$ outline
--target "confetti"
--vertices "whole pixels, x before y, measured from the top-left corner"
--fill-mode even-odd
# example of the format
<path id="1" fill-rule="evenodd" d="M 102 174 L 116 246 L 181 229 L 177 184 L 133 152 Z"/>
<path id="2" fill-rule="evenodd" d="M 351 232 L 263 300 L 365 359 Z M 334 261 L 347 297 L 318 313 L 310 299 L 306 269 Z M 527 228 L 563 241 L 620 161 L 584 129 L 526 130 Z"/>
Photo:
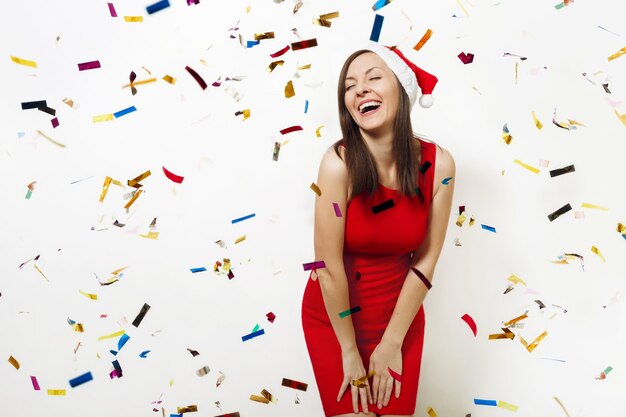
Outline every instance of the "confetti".
<path id="1" fill-rule="evenodd" d="M 17 370 L 19 370 L 20 366 L 19 362 L 12 356 L 11 355 L 8 359 L 8 362 Z"/>
<path id="2" fill-rule="evenodd" d="M 36 265 L 33 265 L 36 270 L 49 282 L 49 280 L 39 267 L 35 264 Z"/>
<path id="3" fill-rule="evenodd" d="M 524 315 L 521 315 L 504 323 L 505 326 L 511 326 L 516 323 L 528 317 L 527 314 L 522 314 Z"/>
<path id="4" fill-rule="evenodd" d="M 162 168 L 164 173 L 167 178 L 176 183 L 181 184 L 184 179 L 184 177 L 177 175 L 173 173 L 168 170 L 163 166 Z"/>
<path id="5" fill-rule="evenodd" d="M 427 412 L 429 416 L 430 417 L 437 417 L 437 414 L 432 407 L 429 407 L 428 411 Z"/>
<path id="6" fill-rule="evenodd" d="M 516 158 L 513 162 L 517 163 L 518 164 L 528 170 L 536 174 L 540 172 L 540 170 L 536 168 L 526 164 L 523 162 L 517 159 Z"/>
<path id="7" fill-rule="evenodd" d="M 69 383 L 71 387 L 75 387 L 85 383 L 94 379 L 90 371 L 86 373 L 81 375 L 77 377 L 70 380 L 69 379 Z"/>
<path id="8" fill-rule="evenodd" d="M 312 270 L 320 268 L 325 268 L 325 264 L 324 261 L 316 261 L 314 262 L 302 264 L 305 271 L 310 270 Z"/>
<path id="9" fill-rule="evenodd" d="M 231 220 L 231 224 L 234 224 L 248 219 L 251 218 L 255 217 L 255 213 L 252 213 L 252 214 L 235 219 Z"/>
<path id="10" fill-rule="evenodd" d="M 182 413 L 197 412 L 198 410 L 197 405 L 188 405 L 190 406 L 181 407 L 177 407 L 177 411 L 180 415 Z"/>
<path id="11" fill-rule="evenodd" d="M 312 39 L 305 40 L 297 42 L 291 43 L 291 49 L 294 51 L 308 48 L 317 46 L 317 42 L 316 38 L 312 38 Z M 281 55 L 271 55 L 272 58 L 274 58 Z"/>
<path id="12" fill-rule="evenodd" d="M 146 7 L 146 10 L 148 14 L 152 14 L 164 9 L 170 7 L 170 5 L 169 0 L 162 0 L 158 2 Z"/>
<path id="13" fill-rule="evenodd" d="M 197 370 L 196 373 L 199 377 L 201 377 L 207 375 L 210 371 L 210 370 L 209 366 L 203 366 L 203 367 Z"/>
<path id="14" fill-rule="evenodd" d="M 189 270 L 193 273 L 195 273 L 207 271 L 208 270 L 204 267 L 200 267 L 196 268 L 192 268 Z"/>
<path id="15" fill-rule="evenodd" d="M 583 203 L 582 202 L 581 207 L 586 208 L 598 209 L 600 210 L 606 211 L 610 210 L 606 207 L 601 206 L 589 203 Z"/>
<path id="16" fill-rule="evenodd" d="M 37 376 L 30 376 L 32 385 L 33 385 L 33 389 L 37 391 L 41 390 L 40 386 L 36 377 Z"/>
<path id="17" fill-rule="evenodd" d="M 532 114 L 535 125 L 537 128 L 537 129 L 541 130 L 543 127 L 542 123 L 538 120 L 536 116 L 534 111 L 532 111 L 531 114 Z"/>
<path id="18" fill-rule="evenodd" d="M 251 339 L 259 336 L 265 334 L 264 330 L 263 329 L 259 329 L 261 330 L 256 331 L 244 336 L 242 336 L 242 341 L 244 342 Z"/>
<path id="19" fill-rule="evenodd" d="M 286 85 L 284 90 L 284 94 L 286 98 L 290 98 L 294 96 L 295 96 L 295 92 L 293 84 L 294 83 L 290 80 L 289 80 Z"/>
<path id="20" fill-rule="evenodd" d="M 147 350 L 142 352 L 139 354 L 139 357 L 143 358 L 147 358 L 147 354 L 151 352 L 151 350 Z"/>
<path id="21" fill-rule="evenodd" d="M 143 22 L 143 16 L 124 16 L 124 21 L 127 22 L 135 23 L 139 23 Z"/>
<path id="22" fill-rule="evenodd" d="M 281 385 L 287 387 L 303 391 L 307 391 L 308 384 L 294 380 L 283 378 L 282 381 Z"/>
<path id="23" fill-rule="evenodd" d="M 107 3 L 110 13 L 111 17 L 117 17 L 117 14 L 113 4 L 111 3 Z"/>
<path id="24" fill-rule="evenodd" d="M 623 47 L 617 52 L 609 56 L 608 59 L 609 62 L 625 54 L 626 54 L 626 47 Z"/>
<path id="25" fill-rule="evenodd" d="M 565 167 L 557 169 L 551 170 L 549 171 L 551 177 L 554 177 L 573 172 L 575 172 L 575 167 L 574 165 L 570 165 Z"/>
<path id="26" fill-rule="evenodd" d="M 136 111 L 137 109 L 134 107 L 136 106 L 131 106 L 127 108 L 122 110 L 115 113 L 113 113 L 113 115 L 115 118 L 119 118 L 125 115 Z"/>
<path id="27" fill-rule="evenodd" d="M 465 321 L 472 331 L 475 337 L 476 335 L 477 337 L 477 326 L 475 322 L 472 317 L 467 314 L 465 314 L 460 318 L 464 321 Z"/>
<path id="28" fill-rule="evenodd" d="M 545 331 L 537 337 L 534 341 L 529 344 L 520 336 L 520 340 L 521 342 L 526 348 L 529 352 L 532 352 L 538 345 L 545 336 L 547 336 L 547 331 Z"/>
<path id="29" fill-rule="evenodd" d="M 357 306 L 350 309 L 339 313 L 339 317 L 342 318 L 344 318 L 352 314 L 362 311 L 361 307 L 359 306 Z"/>
<path id="30" fill-rule="evenodd" d="M 483 224 L 481 224 L 482 229 L 495 233 L 496 233 L 496 229 L 494 227 Z"/>
<path id="31" fill-rule="evenodd" d="M 51 396 L 65 396 L 66 394 L 66 390 L 64 389 L 47 389 L 47 394 Z"/>
<path id="32" fill-rule="evenodd" d="M 555 397 L 553 397 L 555 400 L 557 402 L 564 412 L 566 416 L 566 417 L 570 417 L 569 413 L 568 412 L 565 408 L 563 404 L 562 403 L 559 398 Z"/>
<path id="33" fill-rule="evenodd" d="M 457 217 L 456 224 L 458 227 L 462 227 L 463 224 L 467 218 L 464 213 L 462 213 Z"/>
<path id="34" fill-rule="evenodd" d="M 113 114 L 109 113 L 111 114 L 105 114 L 93 116 L 92 121 L 93 123 L 109 121 L 115 120 Z"/>
<path id="35" fill-rule="evenodd" d="M 215 416 L 216 417 L 240 417 L 240 413 L 238 412 L 233 412 L 235 413 L 231 413 Z"/>
<path id="36" fill-rule="evenodd" d="M 37 68 L 37 63 L 34 61 L 29 60 L 16 57 L 11 55 L 10 57 L 13 62 L 18 64 L 30 67 Z"/>
<path id="37" fill-rule="evenodd" d="M 474 404 L 477 405 L 496 406 L 497 406 L 497 402 L 498 401 L 494 400 L 475 399 L 474 400 Z"/>
<path id="38" fill-rule="evenodd" d="M 373 214 L 377 214 L 385 210 L 395 207 L 395 205 L 393 199 L 391 199 L 384 201 L 384 202 L 372 207 L 371 209 L 373 213 Z"/>
<path id="39" fill-rule="evenodd" d="M 276 317 L 274 314 L 275 313 L 270 312 L 266 314 L 268 321 L 271 321 L 269 322 L 274 323 L 274 321 Z"/>
<path id="40" fill-rule="evenodd" d="M 336 217 L 342 217 L 342 214 L 339 205 L 337 203 L 333 202 L 333 206 L 335 213 Z"/>
<path id="41" fill-rule="evenodd" d="M 95 300 L 97 300 L 98 299 L 97 294 L 92 294 L 84 292 L 81 290 L 79 290 L 79 293 L 85 296 L 90 299 Z"/>
<path id="42" fill-rule="evenodd" d="M 226 377 L 220 370 L 219 372 L 220 376 L 218 378 L 216 382 L 216 387 L 218 387 L 222 384 Z"/>
<path id="43" fill-rule="evenodd" d="M 208 87 L 206 83 L 198 73 L 190 67 L 186 66 L 185 68 L 189 73 L 197 82 L 204 91 Z"/>
<path id="44" fill-rule="evenodd" d="M 234 244 L 237 244 L 245 240 L 246 239 L 246 235 L 244 235 L 240 237 L 235 240 Z"/>
<path id="45" fill-rule="evenodd" d="M 176 83 L 176 79 L 169 75 L 165 75 L 162 79 L 167 82 L 173 85 L 174 84 Z"/>
<path id="46" fill-rule="evenodd" d="M 608 366 L 603 372 L 602 371 L 598 377 L 596 377 L 597 380 L 601 380 L 605 379 L 607 374 L 614 369 L 610 366 Z"/>
<path id="47" fill-rule="evenodd" d="M 121 336 L 126 333 L 125 332 L 124 330 L 120 330 L 120 331 L 107 335 L 102 336 L 98 337 L 98 341 L 104 340 L 107 339 L 115 338 L 119 336 Z"/>
<path id="48" fill-rule="evenodd" d="M 375 11 L 376 11 L 387 5 L 391 3 L 392 0 L 377 0 L 375 4 L 372 6 L 372 10 Z"/>
<path id="49" fill-rule="evenodd" d="M 255 395 L 251 395 L 250 398 L 250 400 L 262 403 L 269 404 L 270 400 L 262 396 Z"/>
<path id="50" fill-rule="evenodd" d="M 58 117 L 57 119 L 56 117 L 51 120 L 51 125 L 52 123 L 53 128 L 55 128 L 59 126 L 59 124 Z"/>
<path id="51" fill-rule="evenodd" d="M 310 188 L 312 190 L 319 196 L 321 196 L 322 192 L 318 186 L 314 183 L 311 183 Z"/>
<path id="52" fill-rule="evenodd" d="M 445 185 L 449 185 L 450 181 L 454 178 L 452 177 L 447 177 L 442 180 L 442 184 Z"/>
<path id="53" fill-rule="evenodd" d="M 289 45 L 287 45 L 282 49 L 274 53 L 270 54 L 270 57 L 275 58 L 280 57 L 291 49 Z M 281 62 L 285 62 L 283 61 L 278 61 Z M 282 64 L 283 63 L 279 64 L 282 65 Z"/>
<path id="54" fill-rule="evenodd" d="M 490 339 L 488 340 L 505 339 L 511 339 L 511 340 L 515 338 L 515 334 L 508 329 L 506 328 L 501 328 L 504 333 L 496 334 L 490 334 L 488 338 Z"/>
<path id="55" fill-rule="evenodd" d="M 401 382 L 401 374 L 400 374 L 397 372 L 388 367 L 388 371 L 394 380 Z M 372 372 L 373 374 L 373 371 Z"/>
<path id="56" fill-rule="evenodd" d="M 518 408 L 518 406 L 502 401 L 498 401 L 497 406 L 508 410 L 516 412 Z"/>
<path id="57" fill-rule="evenodd" d="M 325 127 L 326 126 L 322 125 L 317 128 L 316 129 L 316 135 L 319 139 L 321 136 L 321 129 Z"/>
<path id="58" fill-rule="evenodd" d="M 509 130 L 507 124 L 505 123 L 503 127 L 503 129 L 502 138 L 507 145 L 510 144 L 513 138 L 509 133 Z"/>
<path id="59" fill-rule="evenodd" d="M 303 129 L 302 127 L 298 125 L 296 125 L 280 130 L 280 133 L 283 135 L 297 131 L 302 131 Z"/>
<path id="60" fill-rule="evenodd" d="M 145 302 L 140 311 L 133 321 L 132 324 L 134 327 L 138 327 L 142 321 L 149 310 L 151 306 L 146 303 Z"/>
<path id="61" fill-rule="evenodd" d="M 433 32 L 431 29 L 427 29 L 427 30 L 420 40 L 413 48 L 414 50 L 419 51 L 423 46 L 430 38 L 432 36 Z"/>
<path id="62" fill-rule="evenodd" d="M 129 201 L 124 207 L 124 208 L 128 210 L 141 194 L 142 194 L 143 190 L 139 190 L 135 192 L 134 192 L 132 197 Z"/>
<path id="63" fill-rule="evenodd" d="M 606 262 L 606 260 L 605 258 L 600 251 L 596 246 L 592 246 L 591 249 L 591 251 L 599 256 L 603 261 L 604 262 Z"/>
<path id="64" fill-rule="evenodd" d="M 474 58 L 474 54 L 470 53 L 460 52 L 462 53 L 459 53 L 458 57 L 465 65 L 472 63 Z"/>
<path id="65" fill-rule="evenodd" d="M 548 215 L 548 217 L 551 222 L 553 221 L 565 213 L 573 209 L 569 203 L 562 207 L 552 213 Z"/>
<path id="66" fill-rule="evenodd" d="M 377 42 L 379 41 L 380 34 L 381 32 L 384 19 L 384 16 L 377 14 L 376 13 L 370 37 L 370 41 Z"/>
<path id="67" fill-rule="evenodd" d="M 198 351 L 188 348 L 187 347 L 187 351 L 189 351 L 192 356 L 195 357 L 199 355 L 200 353 Z"/>
<path id="68" fill-rule="evenodd" d="M 98 59 L 95 61 L 91 61 L 77 64 L 78 66 L 79 71 L 82 71 L 94 69 L 101 68 L 101 65 Z"/>

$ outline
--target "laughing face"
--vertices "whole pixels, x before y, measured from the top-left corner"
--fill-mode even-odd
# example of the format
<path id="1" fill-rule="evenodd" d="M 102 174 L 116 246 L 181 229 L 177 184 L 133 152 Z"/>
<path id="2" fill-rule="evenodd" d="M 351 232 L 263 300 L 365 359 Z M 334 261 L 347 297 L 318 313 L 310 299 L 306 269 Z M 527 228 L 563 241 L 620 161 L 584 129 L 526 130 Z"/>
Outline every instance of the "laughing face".
<path id="1" fill-rule="evenodd" d="M 376 53 L 368 52 L 357 56 L 349 65 L 344 85 L 344 94 L 345 106 L 355 122 L 364 133 L 379 134 L 393 130 L 395 117 L 398 107 L 400 88 L 396 76 L 383 60 Z"/>

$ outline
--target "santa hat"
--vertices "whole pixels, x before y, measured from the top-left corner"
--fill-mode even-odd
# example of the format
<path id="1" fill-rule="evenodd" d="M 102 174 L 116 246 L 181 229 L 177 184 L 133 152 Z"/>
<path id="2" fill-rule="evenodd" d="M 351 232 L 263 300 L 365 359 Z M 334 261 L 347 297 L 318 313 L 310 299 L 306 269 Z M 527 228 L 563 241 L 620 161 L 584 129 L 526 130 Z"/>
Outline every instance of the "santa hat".
<path id="1" fill-rule="evenodd" d="M 421 91 L 421 95 L 419 99 L 420 106 L 426 108 L 430 107 L 433 102 L 432 92 L 438 80 L 437 77 L 423 70 L 405 57 L 399 49 L 387 47 L 376 43 L 371 43 L 364 48 L 371 51 L 379 55 L 396 75 L 407 94 L 410 100 L 411 108 L 417 99 L 418 91 L 418 87 Z"/>

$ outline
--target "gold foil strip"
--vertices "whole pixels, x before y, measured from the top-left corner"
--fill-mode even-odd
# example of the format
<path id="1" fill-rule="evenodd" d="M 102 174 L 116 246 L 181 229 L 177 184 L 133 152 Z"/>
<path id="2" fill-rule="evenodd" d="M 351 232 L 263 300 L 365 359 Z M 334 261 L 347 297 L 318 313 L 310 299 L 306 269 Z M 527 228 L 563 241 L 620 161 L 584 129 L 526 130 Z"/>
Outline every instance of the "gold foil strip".
<path id="1" fill-rule="evenodd" d="M 151 171 L 149 170 L 131 180 L 126 181 L 128 185 L 129 186 L 136 188 L 140 188 L 142 185 L 139 183 L 146 178 L 151 175 Z"/>
<path id="2" fill-rule="evenodd" d="M 115 338 L 124 334 L 125 332 L 125 330 L 121 330 L 117 332 L 111 334 L 105 335 L 98 337 L 98 341 L 104 340 L 107 339 Z"/>
<path id="3" fill-rule="evenodd" d="M 84 292 L 81 290 L 79 290 L 79 293 L 93 300 L 97 300 L 97 294 L 92 294 Z"/>
<path id="4" fill-rule="evenodd" d="M 179 414 L 183 413 L 196 412 L 198 411 L 197 405 L 188 405 L 190 406 L 181 407 L 177 407 L 177 413 Z"/>
<path id="5" fill-rule="evenodd" d="M 64 389 L 47 389 L 47 394 L 51 396 L 65 396 L 66 394 L 66 390 Z"/>
<path id="6" fill-rule="evenodd" d="M 9 363 L 17 370 L 19 370 L 20 366 L 19 362 L 12 356 L 10 356 L 8 360 Z"/>
<path id="7" fill-rule="evenodd" d="M 608 59 L 609 62 L 625 54 L 626 54 L 626 47 L 623 47 L 617 52 L 609 56 Z"/>
<path id="8" fill-rule="evenodd" d="M 143 16 L 124 16 L 124 21 L 127 22 L 143 22 Z"/>
<path id="9" fill-rule="evenodd" d="M 286 98 L 290 98 L 294 96 L 295 96 L 295 92 L 293 84 L 294 83 L 290 80 L 289 80 L 285 87 L 284 92 Z"/>
<path id="10" fill-rule="evenodd" d="M 316 25 L 324 27 L 331 27 L 332 23 L 331 21 L 322 19 L 313 18 L 312 21 L 314 25 Z"/>
<path id="11" fill-rule="evenodd" d="M 319 196 L 321 196 L 322 192 L 320 188 L 314 183 L 311 183 L 310 188 L 312 190 Z"/>
<path id="12" fill-rule="evenodd" d="M 162 79 L 167 82 L 173 85 L 174 84 L 176 83 L 176 78 L 173 77 L 169 75 L 165 75 Z"/>
<path id="13" fill-rule="evenodd" d="M 427 30 L 420 40 L 418 42 L 413 48 L 414 50 L 419 51 L 423 46 L 430 38 L 432 36 L 433 32 L 431 29 L 427 29 Z"/>
<path id="14" fill-rule="evenodd" d="M 38 272 L 49 282 L 49 280 L 42 271 L 35 263 L 34 265 L 33 265 Z"/>
<path id="15" fill-rule="evenodd" d="M 428 411 L 427 412 L 430 417 L 437 417 L 437 414 L 432 407 L 429 407 Z"/>
<path id="16" fill-rule="evenodd" d="M 157 240 L 160 233 L 160 232 L 153 231 L 149 231 L 148 233 L 144 235 L 141 234 L 138 236 L 149 239 Z"/>
<path id="17" fill-rule="evenodd" d="M 532 115 L 536 126 L 540 131 L 543 127 L 542 123 L 538 120 L 536 116 L 534 111 L 532 111 Z"/>
<path id="18" fill-rule="evenodd" d="M 515 159 L 514 162 L 518 164 L 524 168 L 536 174 L 540 172 L 541 171 L 537 168 L 531 166 L 517 159 Z"/>
<path id="19" fill-rule="evenodd" d="M 533 342 L 529 344 L 520 336 L 520 340 L 522 344 L 526 347 L 529 352 L 532 352 L 538 345 L 547 335 L 547 331 L 545 331 L 537 337 Z"/>
<path id="20" fill-rule="evenodd" d="M 591 251 L 599 256 L 603 261 L 604 262 L 606 262 L 606 260 L 602 253 L 600 251 L 596 246 L 592 246 L 591 249 Z"/>
<path id="21" fill-rule="evenodd" d="M 140 85 L 145 84 L 152 83 L 157 81 L 157 78 L 150 78 L 145 80 L 135 81 L 132 84 L 133 85 Z M 123 84 L 123 88 L 126 88 L 131 87 L 131 84 L 125 84 L 124 86 Z"/>
<path id="22" fill-rule="evenodd" d="M 265 39 L 274 39 L 274 32 L 264 32 L 266 33 L 262 33 L 256 34 L 255 32 L 254 39 L 257 40 L 257 41 Z"/>
<path id="23" fill-rule="evenodd" d="M 268 67 L 268 71 L 271 73 L 278 65 L 283 65 L 285 61 L 283 60 L 278 60 L 270 63 Z"/>
<path id="24" fill-rule="evenodd" d="M 508 329 L 506 328 L 502 328 L 502 329 L 504 333 L 496 334 L 490 334 L 489 336 L 489 340 L 504 339 L 513 339 L 515 338 L 515 334 Z"/>
<path id="25" fill-rule="evenodd" d="M 250 398 L 250 400 L 266 404 L 269 404 L 270 401 L 266 398 L 262 396 L 255 395 L 251 395 Z"/>
<path id="26" fill-rule="evenodd" d="M 237 244 L 245 240 L 246 239 L 246 235 L 244 235 L 240 237 L 235 240 L 234 244 Z"/>
<path id="27" fill-rule="evenodd" d="M 138 190 L 124 207 L 125 209 L 129 209 L 134 202 L 136 201 L 139 196 L 144 191 L 142 190 Z"/>
<path id="28" fill-rule="evenodd" d="M 34 61 L 24 59 L 17 57 L 11 55 L 10 57 L 12 61 L 18 64 L 27 66 L 35 68 L 37 67 L 37 63 Z"/>
<path id="29" fill-rule="evenodd" d="M 337 11 L 335 12 L 333 12 L 321 15 L 318 17 L 322 20 L 328 20 L 333 19 L 339 17 L 339 12 Z"/>
<path id="30" fill-rule="evenodd" d="M 527 285 L 524 280 L 523 280 L 515 275 L 516 274 L 511 274 L 511 276 L 507 279 L 510 281 L 514 283 L 514 284 L 521 283 L 525 286 L 527 286 Z"/>
<path id="31" fill-rule="evenodd" d="M 528 317 L 527 314 L 522 314 L 524 315 L 521 315 L 504 323 L 505 326 L 510 326 Z"/>
<path id="32" fill-rule="evenodd" d="M 101 122 L 110 121 L 114 120 L 114 115 L 111 113 L 107 114 L 105 114 L 93 116 L 92 121 L 94 123 Z"/>
<path id="33" fill-rule="evenodd" d="M 270 393 L 270 392 L 265 389 L 263 389 L 261 393 L 263 396 L 265 398 L 271 402 L 275 403 L 276 401 L 277 403 L 277 398 Z"/>
<path id="34" fill-rule="evenodd" d="M 462 213 L 457 217 L 456 224 L 458 227 L 462 227 L 462 226 L 466 219 L 465 213 Z"/>
<path id="35" fill-rule="evenodd" d="M 581 205 L 581 207 L 586 208 L 598 209 L 600 210 L 607 211 L 610 210 L 606 207 L 601 206 L 589 203 L 584 203 L 584 201 Z"/>
<path id="36" fill-rule="evenodd" d="M 64 148 L 67 146 L 53 139 L 47 135 L 43 132 L 39 130 L 37 130 L 37 133 L 42 136 L 49 141 L 58 146 Z"/>

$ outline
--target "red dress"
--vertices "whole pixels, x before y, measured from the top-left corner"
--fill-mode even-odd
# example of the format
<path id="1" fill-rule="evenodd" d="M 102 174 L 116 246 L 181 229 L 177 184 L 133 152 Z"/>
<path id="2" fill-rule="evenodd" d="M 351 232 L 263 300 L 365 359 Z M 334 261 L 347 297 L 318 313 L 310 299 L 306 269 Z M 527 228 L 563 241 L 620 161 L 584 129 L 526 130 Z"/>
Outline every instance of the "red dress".
<path id="1" fill-rule="evenodd" d="M 410 267 L 412 254 L 422 243 L 426 235 L 432 195 L 436 151 L 435 144 L 420 140 L 422 160 L 418 184 L 424 198 L 402 196 L 395 190 L 379 185 L 372 198 L 366 191 L 349 200 L 345 216 L 344 267 L 348 278 L 350 307 L 360 306 L 362 310 L 350 316 L 354 325 L 357 345 L 367 372 L 370 355 L 380 341 L 395 307 L 396 302 Z M 351 391 L 349 386 L 340 401 L 336 400 L 343 378 L 343 369 L 340 346 L 327 314 L 318 280 L 309 279 L 304 292 L 302 306 L 302 323 L 307 346 L 325 415 L 330 416 L 353 412 Z M 420 307 L 405 337 L 402 347 L 403 368 L 401 393 L 398 399 L 393 391 L 388 404 L 380 409 L 375 405 L 369 405 L 369 409 L 378 414 L 412 415 L 415 410 L 423 343 L 425 321 L 424 308 Z"/>

